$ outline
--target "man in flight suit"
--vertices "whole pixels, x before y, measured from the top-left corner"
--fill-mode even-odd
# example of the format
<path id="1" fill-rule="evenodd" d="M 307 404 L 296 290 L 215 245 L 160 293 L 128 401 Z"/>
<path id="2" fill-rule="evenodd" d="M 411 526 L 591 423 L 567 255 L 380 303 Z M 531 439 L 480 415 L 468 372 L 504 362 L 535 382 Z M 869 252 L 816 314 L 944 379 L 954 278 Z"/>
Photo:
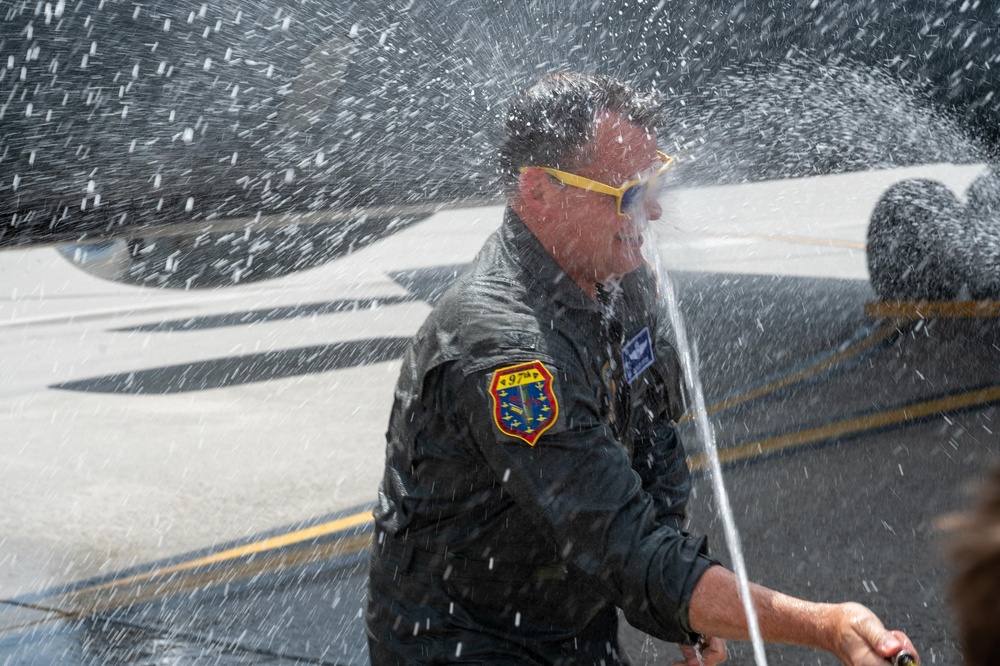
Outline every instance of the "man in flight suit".
<path id="1" fill-rule="evenodd" d="M 637 629 L 681 645 L 687 664 L 698 664 L 693 645 L 699 641 L 706 665 L 726 660 L 725 638 L 747 639 L 748 631 L 734 576 L 708 555 L 705 538 L 681 532 L 690 481 L 684 453 L 673 426 L 684 409 L 679 369 L 656 298 L 655 277 L 640 255 L 645 225 L 661 213 L 652 190 L 671 159 L 657 151 L 655 100 L 611 79 L 562 73 L 543 78 L 512 103 L 499 156 L 509 201 L 503 223 L 432 313 L 405 355 L 387 435 L 387 461 L 376 510 L 366 625 L 373 664 L 625 664 L 617 643 L 617 607 Z M 902 632 L 887 632 L 871 611 L 857 604 L 812 604 L 755 585 L 751 589 L 764 639 L 829 649 L 848 665 L 875 666 L 902 648 L 914 650 Z"/>

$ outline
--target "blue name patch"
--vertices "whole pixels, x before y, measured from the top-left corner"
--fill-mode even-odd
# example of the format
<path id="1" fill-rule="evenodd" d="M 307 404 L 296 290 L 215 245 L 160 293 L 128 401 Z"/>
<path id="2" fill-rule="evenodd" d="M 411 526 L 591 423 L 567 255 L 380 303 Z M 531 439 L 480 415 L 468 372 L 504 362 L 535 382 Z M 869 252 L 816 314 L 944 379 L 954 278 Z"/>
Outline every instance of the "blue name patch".
<path id="1" fill-rule="evenodd" d="M 630 384 L 646 369 L 653 365 L 654 359 L 652 344 L 648 327 L 644 328 L 623 347 L 623 367 L 626 381 Z"/>

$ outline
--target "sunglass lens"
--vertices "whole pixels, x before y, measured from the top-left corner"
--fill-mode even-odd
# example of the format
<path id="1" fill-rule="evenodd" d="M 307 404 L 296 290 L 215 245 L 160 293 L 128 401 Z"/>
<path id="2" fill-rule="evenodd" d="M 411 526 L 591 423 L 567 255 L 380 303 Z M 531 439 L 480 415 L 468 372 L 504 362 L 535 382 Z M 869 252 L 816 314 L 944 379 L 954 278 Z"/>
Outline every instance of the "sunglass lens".
<path id="1" fill-rule="evenodd" d="M 621 203 L 621 212 L 626 213 L 631 210 L 634 206 L 642 204 L 647 188 L 647 183 L 642 183 L 638 183 L 630 187 L 622 194 Z"/>

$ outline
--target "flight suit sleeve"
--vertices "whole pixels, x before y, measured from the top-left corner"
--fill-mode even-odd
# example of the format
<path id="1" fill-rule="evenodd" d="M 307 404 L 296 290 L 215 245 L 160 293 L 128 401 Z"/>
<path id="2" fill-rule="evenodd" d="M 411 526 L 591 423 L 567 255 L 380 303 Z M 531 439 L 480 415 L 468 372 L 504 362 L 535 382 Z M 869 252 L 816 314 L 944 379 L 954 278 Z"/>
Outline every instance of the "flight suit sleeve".
<path id="1" fill-rule="evenodd" d="M 650 494 L 654 504 L 657 522 L 681 531 L 686 517 L 686 507 L 691 488 L 691 477 L 684 449 L 674 425 L 669 419 L 661 416 L 646 424 L 635 439 L 632 466 L 640 478 L 643 490 Z"/>
<path id="2" fill-rule="evenodd" d="M 706 539 L 689 536 L 657 521 L 655 504 L 631 466 L 630 456 L 602 418 L 597 395 L 579 373 L 538 360 L 551 377 L 547 384 L 523 389 L 512 404 L 498 386 L 510 368 L 497 367 L 464 375 L 461 387 L 454 395 L 456 417 L 466 422 L 458 425 L 471 434 L 472 444 L 508 492 L 541 531 L 552 536 L 565 562 L 589 575 L 602 586 L 605 598 L 623 610 L 632 625 L 663 640 L 686 643 L 693 639 L 688 619 L 688 604 L 696 582 L 713 561 L 707 554 Z M 537 438 L 523 425 L 511 425 L 511 421 L 525 412 L 525 401 L 534 401 L 535 408 L 547 402 L 559 412 Z"/>

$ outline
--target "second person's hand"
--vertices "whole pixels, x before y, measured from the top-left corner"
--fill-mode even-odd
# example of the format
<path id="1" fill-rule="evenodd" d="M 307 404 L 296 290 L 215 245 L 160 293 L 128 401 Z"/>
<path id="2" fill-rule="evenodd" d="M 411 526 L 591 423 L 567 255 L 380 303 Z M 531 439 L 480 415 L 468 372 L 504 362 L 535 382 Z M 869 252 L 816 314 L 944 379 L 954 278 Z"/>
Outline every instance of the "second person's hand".
<path id="1" fill-rule="evenodd" d="M 699 649 L 701 653 L 701 662 L 694 647 L 685 645 L 679 646 L 683 656 L 682 660 L 674 662 L 671 666 L 714 666 L 728 660 L 728 649 L 724 640 L 704 635 L 703 640 L 699 642 Z"/>

